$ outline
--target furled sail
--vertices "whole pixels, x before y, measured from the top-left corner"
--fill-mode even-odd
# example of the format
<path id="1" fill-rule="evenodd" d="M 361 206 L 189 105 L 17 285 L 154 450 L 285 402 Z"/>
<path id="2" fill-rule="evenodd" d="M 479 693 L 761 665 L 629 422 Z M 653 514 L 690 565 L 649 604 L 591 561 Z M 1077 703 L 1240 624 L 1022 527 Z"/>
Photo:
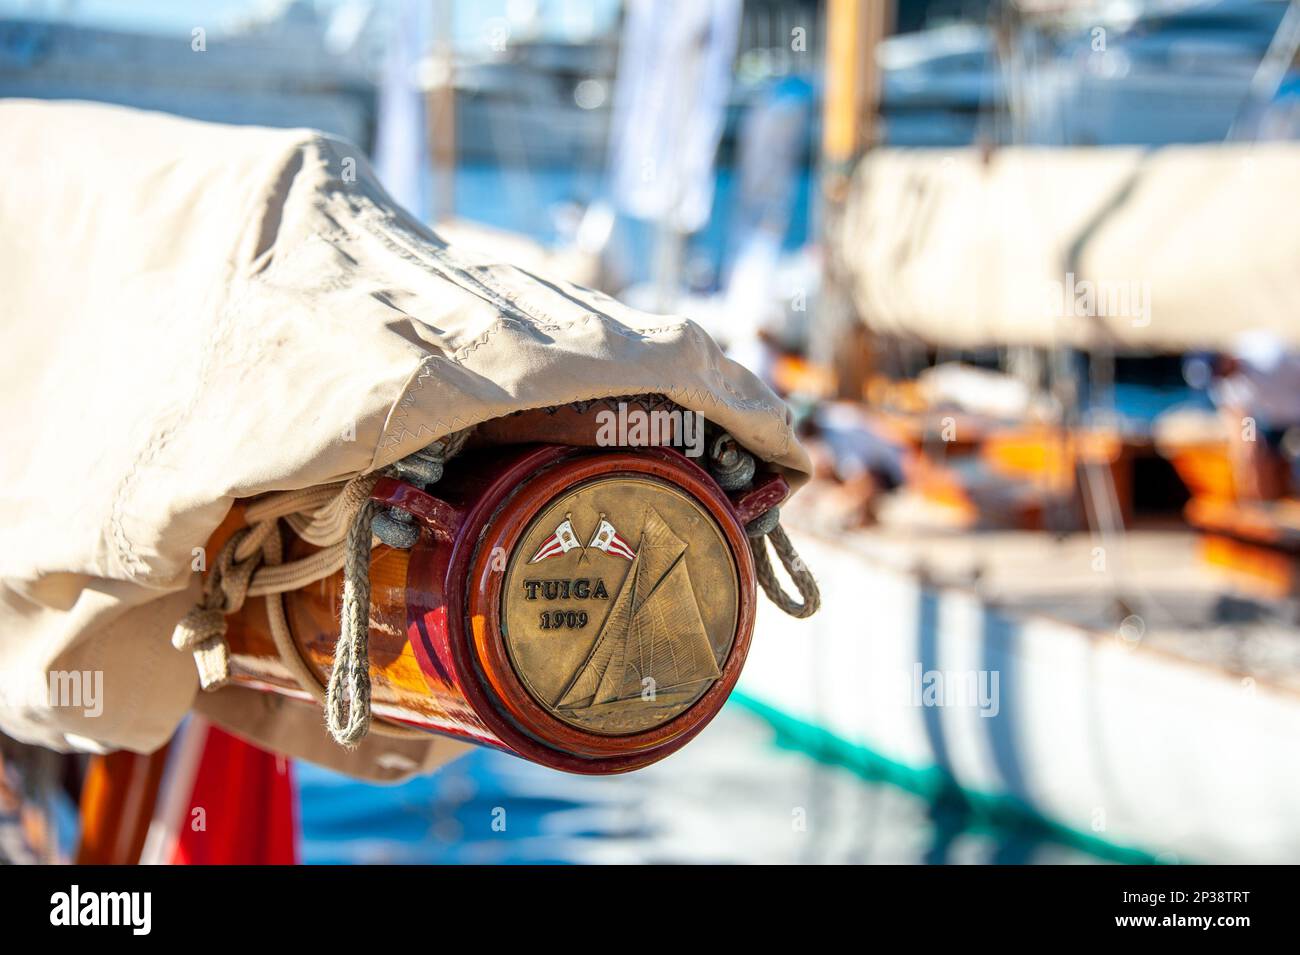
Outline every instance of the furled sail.
<path id="1" fill-rule="evenodd" d="M 1153 150 L 1125 147 L 1075 148 L 1007 147 L 996 151 L 876 149 L 859 165 L 833 246 L 845 269 L 858 313 L 873 331 L 959 348 L 1009 344 L 1174 352 L 1195 348 L 1233 348 L 1242 329 L 1261 329 L 1292 345 L 1300 344 L 1293 303 L 1300 292 L 1300 230 L 1294 228 L 1300 143 L 1171 146 Z"/>
<path id="2" fill-rule="evenodd" d="M 655 693 L 718 678 L 720 672 L 701 617 L 685 560 L 686 543 L 676 536 L 653 507 L 647 509 L 635 559 L 588 657 L 557 701 L 556 707 L 574 709 L 638 697 L 645 688 L 643 681 L 650 677 Z"/>
<path id="3" fill-rule="evenodd" d="M 372 736 L 345 752 L 323 735 L 315 705 L 238 686 L 200 695 L 193 657 L 172 648 L 172 631 L 200 593 L 194 548 L 210 538 L 236 505 L 268 492 L 322 488 L 375 472 L 453 432 L 531 410 L 628 395 L 659 394 L 704 415 L 797 487 L 812 468 L 781 400 L 684 317 L 640 313 L 602 295 L 515 266 L 501 244 L 475 255 L 422 225 L 381 188 L 359 146 L 312 131 L 221 126 L 104 105 L 2 99 L 0 108 L 0 236 L 0 371 L 4 445 L 0 469 L 0 674 L 8 687 L 39 687 L 51 672 L 100 672 L 116 703 L 99 711 L 51 704 L 47 694 L 16 692 L 0 711 L 0 733 L 51 748 L 157 750 L 191 709 L 259 745 L 369 778 L 392 780 L 445 759 L 454 745 Z M 93 467 L 68 467 L 69 454 Z"/>

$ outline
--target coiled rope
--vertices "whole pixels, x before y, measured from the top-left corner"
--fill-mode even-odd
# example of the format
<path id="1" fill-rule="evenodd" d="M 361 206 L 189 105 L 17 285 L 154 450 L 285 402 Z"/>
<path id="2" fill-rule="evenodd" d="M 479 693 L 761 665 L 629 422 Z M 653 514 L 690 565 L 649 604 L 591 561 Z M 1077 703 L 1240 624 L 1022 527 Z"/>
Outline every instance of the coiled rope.
<path id="1" fill-rule="evenodd" d="M 379 472 L 330 485 L 269 495 L 246 508 L 247 526 L 237 531 L 221 549 L 205 581 L 200 603 L 182 618 L 172 636 L 173 647 L 193 653 L 203 690 L 213 691 L 230 683 L 230 662 L 226 616 L 238 612 L 249 597 L 265 596 L 269 626 L 279 656 L 298 684 L 322 706 L 330 736 L 341 745 L 353 749 L 372 729 L 380 735 L 402 738 L 428 738 L 422 731 L 394 724 L 372 723 L 368 651 L 370 590 L 370 552 L 377 541 L 407 549 L 418 539 L 418 529 L 407 513 L 369 501 Z M 331 576 L 342 568 L 344 580 L 340 629 L 329 679 L 323 687 L 294 644 L 280 595 Z M 441 477 L 443 464 L 461 450 L 470 433 L 467 429 L 427 447 L 392 466 L 388 472 L 426 487 Z M 301 539 L 322 549 L 302 559 L 284 564 L 279 522 L 282 518 Z"/>

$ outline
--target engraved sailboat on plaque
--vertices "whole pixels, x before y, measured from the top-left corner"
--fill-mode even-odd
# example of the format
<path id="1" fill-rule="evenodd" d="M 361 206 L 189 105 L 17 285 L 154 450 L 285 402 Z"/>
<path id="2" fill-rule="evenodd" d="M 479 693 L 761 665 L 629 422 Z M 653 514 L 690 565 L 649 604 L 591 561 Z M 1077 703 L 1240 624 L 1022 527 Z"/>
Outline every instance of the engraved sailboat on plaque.
<path id="1" fill-rule="evenodd" d="M 698 607 L 685 560 L 686 543 L 678 538 L 653 508 L 647 508 L 637 554 L 592 649 L 554 705 L 558 708 L 576 710 L 640 697 L 647 688 L 647 677 L 656 696 L 719 678 L 720 672 Z"/>

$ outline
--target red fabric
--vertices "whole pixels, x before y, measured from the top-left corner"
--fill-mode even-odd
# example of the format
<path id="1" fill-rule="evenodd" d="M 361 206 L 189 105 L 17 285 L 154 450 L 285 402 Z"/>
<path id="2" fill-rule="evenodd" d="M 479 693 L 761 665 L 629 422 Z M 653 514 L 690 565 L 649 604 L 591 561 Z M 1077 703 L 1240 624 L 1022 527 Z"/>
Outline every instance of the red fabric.
<path id="1" fill-rule="evenodd" d="M 186 817 L 181 821 L 173 864 L 294 864 L 298 863 L 294 790 L 290 761 L 256 747 L 216 727 L 209 726 Z"/>

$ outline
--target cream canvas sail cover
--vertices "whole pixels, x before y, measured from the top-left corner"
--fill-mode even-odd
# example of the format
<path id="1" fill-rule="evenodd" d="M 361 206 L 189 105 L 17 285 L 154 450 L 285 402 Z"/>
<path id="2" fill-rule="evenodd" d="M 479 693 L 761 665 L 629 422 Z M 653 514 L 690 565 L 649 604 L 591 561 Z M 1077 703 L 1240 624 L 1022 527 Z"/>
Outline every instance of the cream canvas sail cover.
<path id="1" fill-rule="evenodd" d="M 10 101 L 0 105 L 0 307 L 3 311 L 3 453 L 0 457 L 0 729 L 17 738 L 60 748 L 106 746 L 148 751 L 163 743 L 192 706 L 237 732 L 280 750 L 372 777 L 392 779 L 449 757 L 458 744 L 370 738 L 348 755 L 325 736 L 319 709 L 233 686 L 197 699 L 194 660 L 169 646 L 170 631 L 199 593 L 194 557 L 237 498 L 334 482 L 385 466 L 447 433 L 518 410 L 623 394 L 659 392 L 716 422 L 799 484 L 809 468 L 782 403 L 687 319 L 637 313 L 601 294 L 451 248 L 390 201 L 356 146 L 309 131 L 222 127 L 112 107 Z M 102 695 L 94 706 L 66 705 L 46 692 L 53 673 L 102 673 Z"/>
<path id="2" fill-rule="evenodd" d="M 833 250 L 848 274 L 860 316 L 875 330 L 955 347 L 1012 344 L 1176 351 L 1192 348 L 1228 348 L 1243 329 L 1265 329 L 1284 341 L 1300 344 L 1300 323 L 1293 304 L 1300 298 L 1300 197 L 1300 143 L 1261 143 L 1245 145 L 1178 146 L 1149 151 L 1133 148 L 1009 148 L 992 151 L 880 149 L 868 155 L 858 168 Z"/>

